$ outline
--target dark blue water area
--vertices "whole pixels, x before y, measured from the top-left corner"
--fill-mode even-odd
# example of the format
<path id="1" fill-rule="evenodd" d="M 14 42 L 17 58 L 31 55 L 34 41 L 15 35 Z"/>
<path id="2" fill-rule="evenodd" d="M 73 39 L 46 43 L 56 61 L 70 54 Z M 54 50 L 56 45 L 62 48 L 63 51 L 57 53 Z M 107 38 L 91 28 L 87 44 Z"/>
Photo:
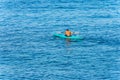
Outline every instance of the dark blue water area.
<path id="1" fill-rule="evenodd" d="M 120 23 L 120 0 L 0 0 L 0 80 L 120 80 Z M 65 39 L 58 38 L 53 36 L 54 33 L 59 32 L 64 32 L 67 28 L 74 32 L 79 32 L 79 35 L 85 39 L 81 40 L 71 40 L 69 41 Z"/>

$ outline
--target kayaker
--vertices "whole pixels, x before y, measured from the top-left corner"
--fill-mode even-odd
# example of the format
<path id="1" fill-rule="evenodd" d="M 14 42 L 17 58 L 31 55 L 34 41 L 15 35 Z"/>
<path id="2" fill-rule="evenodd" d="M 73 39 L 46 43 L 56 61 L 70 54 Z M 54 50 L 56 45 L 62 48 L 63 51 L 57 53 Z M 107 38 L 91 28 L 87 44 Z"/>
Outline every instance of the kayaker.
<path id="1" fill-rule="evenodd" d="M 69 36 L 68 37 L 72 35 L 72 32 L 68 29 L 66 29 L 65 34 L 65 36 Z"/>

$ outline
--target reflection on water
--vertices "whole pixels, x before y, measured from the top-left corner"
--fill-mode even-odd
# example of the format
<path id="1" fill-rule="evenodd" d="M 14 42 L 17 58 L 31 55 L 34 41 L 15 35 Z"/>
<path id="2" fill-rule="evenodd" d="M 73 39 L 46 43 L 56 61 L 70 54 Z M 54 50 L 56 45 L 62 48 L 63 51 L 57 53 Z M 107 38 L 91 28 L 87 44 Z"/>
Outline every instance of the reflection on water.
<path id="1" fill-rule="evenodd" d="M 65 44 L 67 53 L 70 53 L 71 51 L 70 47 L 71 45 L 71 39 L 67 39 L 69 38 L 65 39 Z"/>

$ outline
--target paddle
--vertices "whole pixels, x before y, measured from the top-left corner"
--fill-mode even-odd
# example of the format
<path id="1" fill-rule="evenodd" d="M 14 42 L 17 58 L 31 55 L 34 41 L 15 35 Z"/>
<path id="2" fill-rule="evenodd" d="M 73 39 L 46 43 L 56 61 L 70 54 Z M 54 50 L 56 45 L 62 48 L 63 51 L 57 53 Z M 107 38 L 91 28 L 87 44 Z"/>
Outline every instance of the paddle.
<path id="1" fill-rule="evenodd" d="M 72 34 L 76 34 L 77 35 L 81 33 L 79 32 L 72 32 Z"/>
<path id="2" fill-rule="evenodd" d="M 64 32 L 59 31 L 55 33 L 61 34 Z"/>
<path id="3" fill-rule="evenodd" d="M 79 32 L 72 32 L 72 34 L 76 34 L 77 35 L 81 33 Z M 61 34 L 65 32 L 58 31 L 58 32 L 55 33 Z"/>

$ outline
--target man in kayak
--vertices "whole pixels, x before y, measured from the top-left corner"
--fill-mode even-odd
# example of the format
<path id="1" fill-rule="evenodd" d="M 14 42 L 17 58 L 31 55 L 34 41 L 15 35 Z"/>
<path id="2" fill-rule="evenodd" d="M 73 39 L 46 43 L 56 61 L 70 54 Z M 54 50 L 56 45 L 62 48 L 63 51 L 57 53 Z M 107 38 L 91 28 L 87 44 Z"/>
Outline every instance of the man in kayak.
<path id="1" fill-rule="evenodd" d="M 66 36 L 68 37 L 72 35 L 72 32 L 68 29 L 66 29 L 65 33 L 65 37 Z"/>

